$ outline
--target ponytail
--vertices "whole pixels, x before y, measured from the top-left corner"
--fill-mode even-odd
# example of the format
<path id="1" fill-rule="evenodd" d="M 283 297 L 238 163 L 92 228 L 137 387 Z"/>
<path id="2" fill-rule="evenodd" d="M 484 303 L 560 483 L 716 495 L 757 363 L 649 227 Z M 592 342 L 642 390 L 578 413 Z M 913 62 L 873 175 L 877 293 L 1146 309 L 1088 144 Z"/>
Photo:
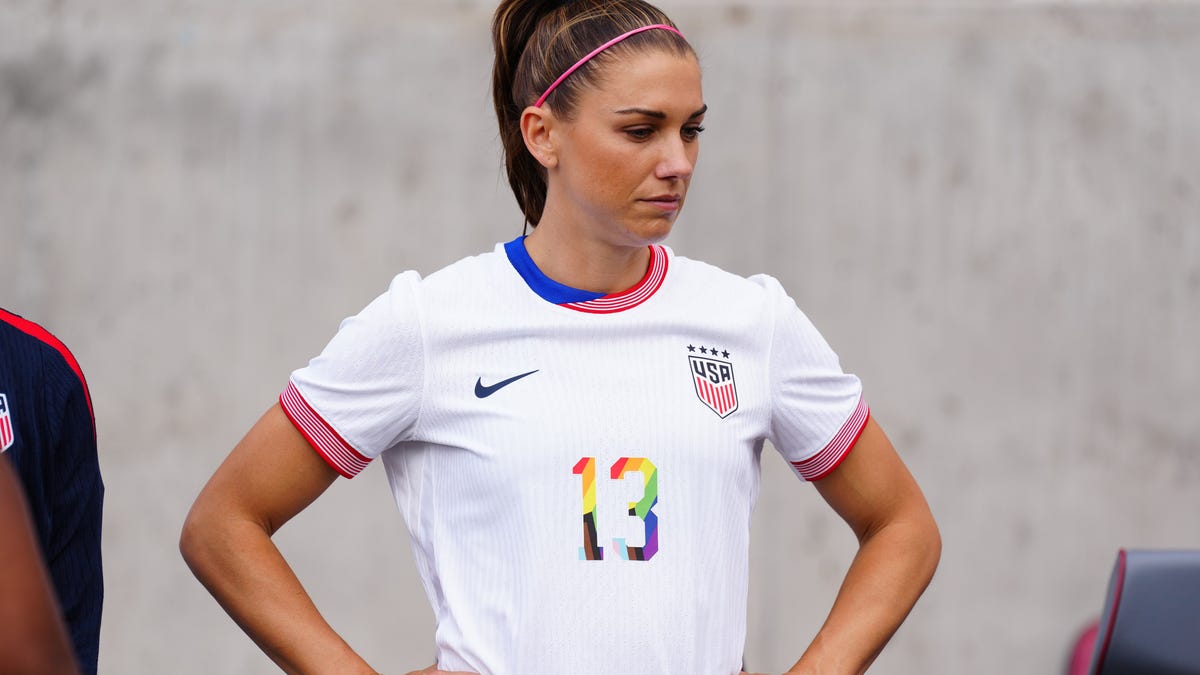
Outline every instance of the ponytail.
<path id="1" fill-rule="evenodd" d="M 526 149 L 520 126 L 521 114 L 558 78 L 588 53 L 615 37 L 637 28 L 654 24 L 674 25 L 664 13 L 642 0 L 502 0 L 493 17 L 492 34 L 495 57 L 492 79 L 493 98 L 505 160 L 507 177 L 526 222 L 536 227 L 541 218 L 547 194 L 546 170 Z M 679 34 L 664 31 L 647 31 L 632 37 L 585 64 L 563 81 L 544 102 L 559 118 L 570 119 L 581 87 L 594 80 L 595 69 L 621 50 L 644 50 L 658 47 L 683 56 L 694 52 Z"/>
<path id="2" fill-rule="evenodd" d="M 495 54 L 492 81 L 493 99 L 505 161 L 505 167 L 510 186 L 524 215 L 525 223 L 536 225 L 540 220 L 546 197 L 546 182 L 544 169 L 525 147 L 519 120 L 527 103 L 523 103 L 513 94 L 516 88 L 518 67 L 526 46 L 532 38 L 542 18 L 560 8 L 565 3 L 559 0 L 504 0 L 496 10 L 492 26 L 493 43 Z"/>

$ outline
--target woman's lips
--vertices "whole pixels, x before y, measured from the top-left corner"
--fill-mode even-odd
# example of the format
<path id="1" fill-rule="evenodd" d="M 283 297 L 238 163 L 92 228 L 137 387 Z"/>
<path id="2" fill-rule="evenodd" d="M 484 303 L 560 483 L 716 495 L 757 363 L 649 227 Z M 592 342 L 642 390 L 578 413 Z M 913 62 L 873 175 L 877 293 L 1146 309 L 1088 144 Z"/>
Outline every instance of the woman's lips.
<path id="1" fill-rule="evenodd" d="M 673 211 L 678 210 L 681 200 L 680 195 L 658 195 L 641 200 L 656 207 L 664 211 Z"/>

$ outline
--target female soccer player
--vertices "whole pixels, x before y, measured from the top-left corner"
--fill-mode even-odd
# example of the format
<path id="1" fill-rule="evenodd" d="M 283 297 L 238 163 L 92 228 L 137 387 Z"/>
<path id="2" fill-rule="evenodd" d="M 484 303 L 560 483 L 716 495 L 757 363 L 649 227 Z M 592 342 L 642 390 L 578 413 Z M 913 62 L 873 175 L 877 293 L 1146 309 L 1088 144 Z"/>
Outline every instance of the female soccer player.
<path id="1" fill-rule="evenodd" d="M 321 354 L 294 373 L 280 398 L 233 451 L 195 501 L 180 547 L 192 569 L 236 621 L 283 669 L 294 672 L 373 672 L 325 622 L 269 538 L 276 529 L 318 497 L 338 475 L 352 476 L 379 456 L 410 531 L 417 564 L 436 618 L 436 670 L 485 674 L 737 674 L 745 635 L 749 527 L 763 442 L 768 439 L 850 525 L 861 544 L 826 623 L 790 673 L 859 673 L 871 663 L 929 583 L 941 543 L 924 497 L 866 408 L 858 378 L 842 372 L 835 354 L 773 278 L 742 278 L 679 256 L 661 245 L 685 204 L 706 109 L 695 52 L 666 15 L 642 0 L 503 1 L 494 15 L 494 98 L 511 186 L 533 233 L 429 275 L 400 274 L 385 293 L 344 323 Z"/>

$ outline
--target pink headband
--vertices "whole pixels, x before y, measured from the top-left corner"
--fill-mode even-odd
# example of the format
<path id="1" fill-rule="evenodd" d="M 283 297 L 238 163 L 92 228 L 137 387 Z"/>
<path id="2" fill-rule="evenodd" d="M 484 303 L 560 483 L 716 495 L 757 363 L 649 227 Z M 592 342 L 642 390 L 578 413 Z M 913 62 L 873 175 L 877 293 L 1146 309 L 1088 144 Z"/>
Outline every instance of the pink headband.
<path id="1" fill-rule="evenodd" d="M 655 29 L 667 30 L 683 37 L 682 33 L 672 26 L 664 24 L 652 24 L 654 25 L 643 26 L 629 31 L 610 40 L 583 57 L 554 81 L 541 96 L 533 106 L 541 107 L 548 97 L 566 78 L 600 53 L 620 42 L 636 34 Z"/>

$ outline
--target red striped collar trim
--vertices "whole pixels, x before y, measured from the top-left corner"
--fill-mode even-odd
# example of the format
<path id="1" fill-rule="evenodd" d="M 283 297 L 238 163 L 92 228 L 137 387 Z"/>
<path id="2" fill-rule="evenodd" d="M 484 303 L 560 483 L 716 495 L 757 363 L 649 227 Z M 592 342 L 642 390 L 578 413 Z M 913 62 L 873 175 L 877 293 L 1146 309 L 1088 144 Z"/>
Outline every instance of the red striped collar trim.
<path id="1" fill-rule="evenodd" d="M 656 293 L 665 280 L 669 264 L 669 257 L 664 247 L 657 245 L 650 245 L 650 260 L 646 274 L 636 285 L 620 293 L 609 294 L 592 300 L 561 304 L 561 306 L 585 313 L 603 314 L 621 312 L 640 305 Z"/>

